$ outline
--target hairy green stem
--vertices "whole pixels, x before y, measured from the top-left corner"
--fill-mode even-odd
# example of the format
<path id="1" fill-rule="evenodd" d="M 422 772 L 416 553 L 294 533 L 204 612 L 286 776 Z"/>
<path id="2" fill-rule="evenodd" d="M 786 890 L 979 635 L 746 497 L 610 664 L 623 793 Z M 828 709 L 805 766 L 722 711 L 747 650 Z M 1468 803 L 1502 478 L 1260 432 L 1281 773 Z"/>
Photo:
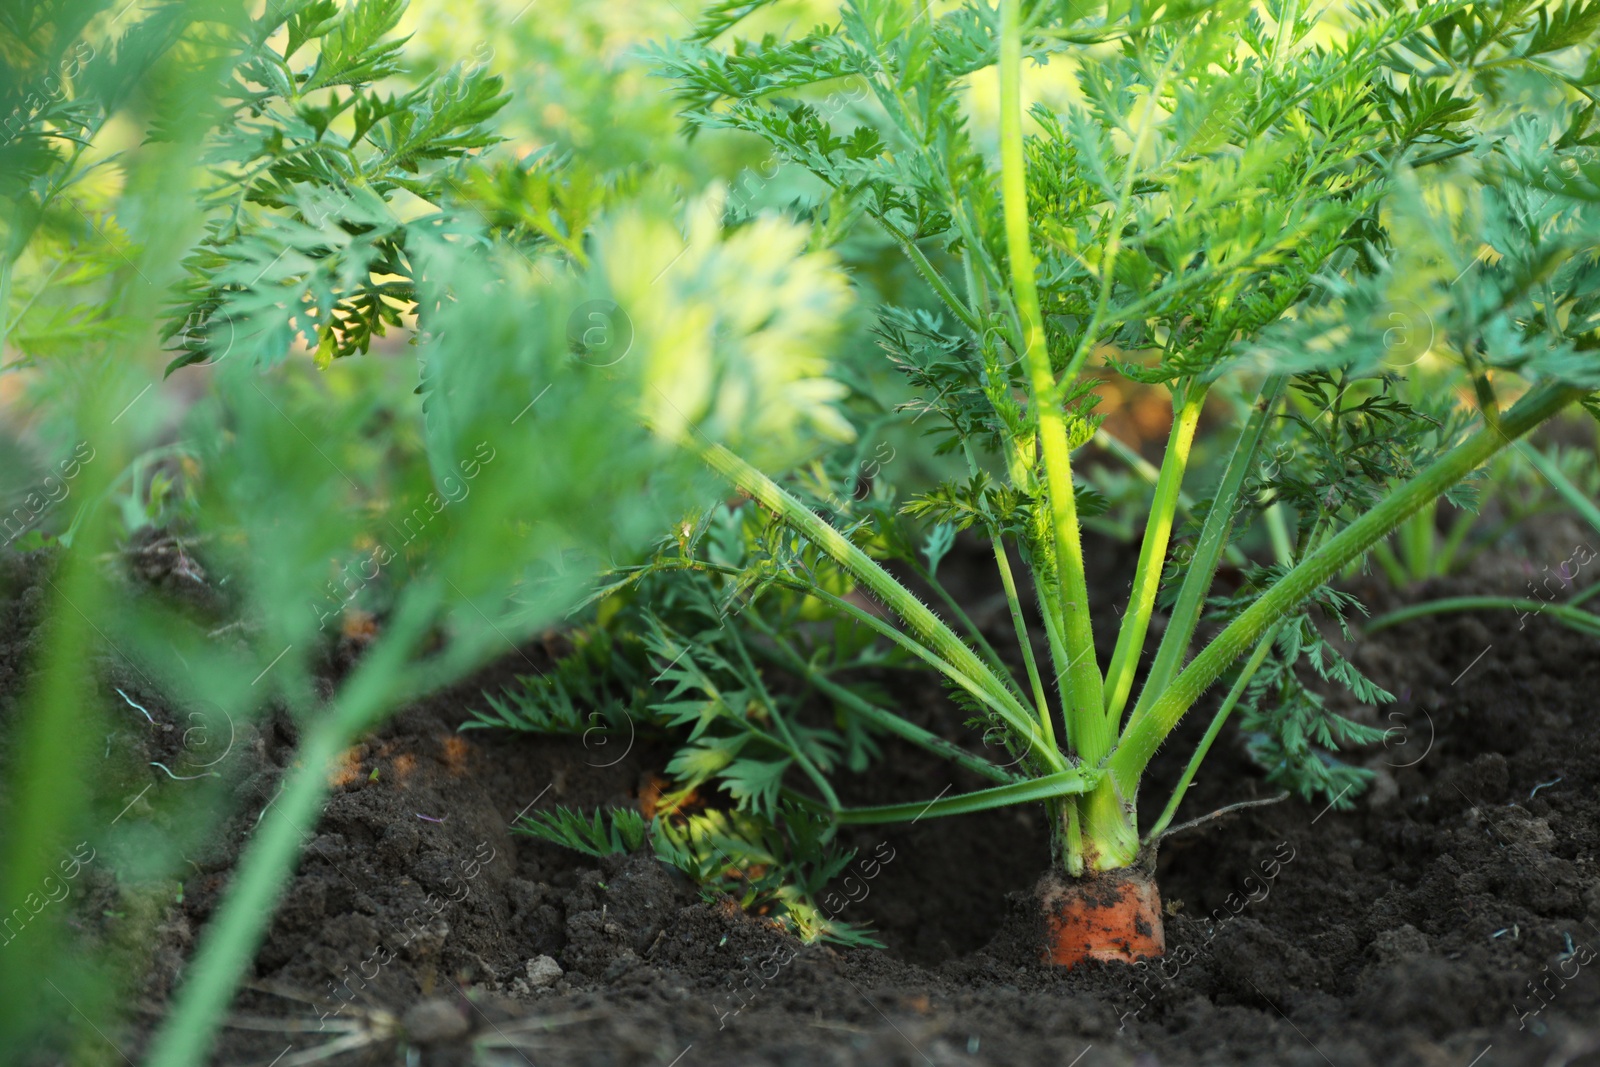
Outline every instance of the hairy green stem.
<path id="1" fill-rule="evenodd" d="M 1145 836 L 1146 843 L 1157 841 L 1173 819 L 1200 766 L 1251 679 L 1264 661 L 1278 632 L 1279 626 L 1274 626 L 1258 643 L 1254 652 L 1246 662 L 1191 757 L 1174 789 L 1164 810 Z"/>
<path id="2" fill-rule="evenodd" d="M 931 287 L 950 311 L 970 330 L 977 334 L 982 334 L 982 324 L 976 314 L 963 303 L 948 283 L 911 239 L 887 222 L 883 221 L 884 228 L 900 246 L 917 271 Z"/>
<path id="3" fill-rule="evenodd" d="M 1600 616 L 1577 607 L 1600 592 L 1600 584 L 1588 588 L 1567 601 L 1556 603 L 1534 599 L 1497 596 L 1470 596 L 1447 598 L 1417 604 L 1378 616 L 1363 625 L 1362 630 L 1369 634 L 1416 618 L 1443 613 L 1486 610 L 1511 610 L 1523 615 L 1546 614 L 1580 632 L 1600 636 Z"/>
<path id="4" fill-rule="evenodd" d="M 1040 735 L 1023 708 L 1012 695 L 1009 703 L 997 698 L 996 692 L 980 680 L 954 666 L 916 637 L 903 633 L 889 622 L 827 591 L 813 585 L 774 579 L 802 591 L 844 615 L 864 624 L 925 662 L 1019 730 L 1031 749 L 1054 753 L 1055 760 L 1066 766 L 1058 751 L 1037 749 Z"/>
<path id="5" fill-rule="evenodd" d="M 1131 470 L 1153 486 L 1159 479 L 1159 470 L 1135 450 L 1107 431 L 1102 426 L 1097 428 L 1093 439 L 1094 443 L 1110 452 L 1125 463 Z M 1186 511 L 1191 510 L 1194 502 L 1181 489 L 1178 498 L 1180 507 Z"/>
<path id="6" fill-rule="evenodd" d="M 1060 403 L 1060 390 L 1050 363 L 1036 285 L 1028 218 L 1020 88 L 1021 52 L 1020 0 L 1002 0 L 1000 7 L 1000 141 L 1002 201 L 1012 286 L 1021 326 L 1050 515 L 1061 638 L 1068 660 L 1063 672 L 1068 682 L 1063 709 L 1069 740 L 1084 760 L 1097 763 L 1109 749 L 1113 736 L 1105 721 L 1102 692 L 1103 682 L 1095 655 L 1065 419 Z"/>
<path id="7" fill-rule="evenodd" d="M 1405 570 L 1413 582 L 1421 582 L 1433 576 L 1434 564 L 1434 516 L 1432 507 L 1425 507 L 1404 521 L 1396 533 L 1401 546 Z"/>
<path id="8" fill-rule="evenodd" d="M 1096 430 L 1094 442 L 1126 464 L 1132 471 L 1154 487 L 1159 479 L 1159 470 L 1136 451 L 1101 427 Z M 1225 557 L 1236 566 L 1245 566 L 1250 561 L 1238 547 L 1230 543 L 1225 550 Z M 1192 515 L 1195 503 L 1188 493 L 1180 489 L 1176 499 L 1179 511 L 1186 516 Z"/>
<path id="9" fill-rule="evenodd" d="M 902 560 L 938 597 L 969 636 L 980 655 L 985 658 L 999 679 L 1010 686 L 1014 695 L 1020 699 L 1025 697 L 1020 688 L 1016 686 L 1008 668 L 996 649 L 983 635 L 979 628 L 956 599 L 927 569 L 914 561 Z"/>
<path id="10" fill-rule="evenodd" d="M 989 302 L 988 289 L 979 273 L 972 266 L 973 252 L 971 248 L 964 245 L 961 256 L 964 282 L 966 286 L 971 307 L 982 308 L 988 307 Z M 980 335 L 974 330 L 975 337 Z"/>
<path id="11" fill-rule="evenodd" d="M 883 730 L 992 780 L 1007 783 L 1019 780 L 1017 775 L 863 698 L 848 688 L 836 682 L 804 659 L 790 643 L 752 613 L 745 619 L 773 641 L 773 649 L 757 649 L 759 653 L 792 669 L 825 695 L 858 716 Z"/>
<path id="12" fill-rule="evenodd" d="M 1108 670 L 1105 684 L 1106 712 L 1111 728 L 1115 731 L 1130 692 L 1153 610 L 1177 508 L 1177 500 L 1207 389 L 1202 383 L 1191 381 L 1176 408 L 1139 554 L 1132 593 Z"/>
<path id="13" fill-rule="evenodd" d="M 1037 290 L 1031 245 L 1022 136 L 1020 0 L 1001 0 L 999 49 L 1001 194 L 1012 286 L 1021 330 L 1050 518 L 1047 552 L 1054 580 L 1054 609 L 1060 622 L 1058 677 L 1064 677 L 1063 718 L 1068 740 L 1083 761 L 1095 765 L 1109 752 L 1115 734 L 1104 707 L 1103 680 L 1095 651 L 1061 388 L 1051 367 Z M 1118 793 L 1117 783 L 1108 776 L 1087 795 L 1067 803 L 1057 838 L 1068 872 L 1077 876 L 1085 870 L 1126 865 L 1138 848 L 1131 801 Z"/>
<path id="14" fill-rule="evenodd" d="M 1596 530 L 1600 532 L 1600 508 L 1569 480 L 1555 461 L 1537 449 L 1523 442 L 1519 442 L 1518 449 L 1541 474 L 1547 479 L 1567 503 Z"/>
<path id="15" fill-rule="evenodd" d="M 842 615 L 871 629 L 939 672 L 978 701 L 1010 723 L 1018 721 L 1026 722 L 1027 712 L 1019 703 L 1009 707 L 997 699 L 993 691 L 942 658 L 916 637 L 903 633 L 888 621 L 810 582 L 775 574 L 767 581 L 811 597 Z M 673 565 L 682 569 L 707 571 L 732 575 L 739 574 L 738 569 L 699 560 L 685 560 Z M 1028 749 L 1046 752 L 1045 760 L 1054 770 L 1067 765 L 1057 751 L 1036 748 L 1038 733 L 1024 730 L 1022 734 Z"/>
<path id="16" fill-rule="evenodd" d="M 950 627 L 896 580 L 882 566 L 769 477 L 721 445 L 686 441 L 709 465 L 774 513 L 856 578 L 919 636 L 926 645 L 913 641 L 853 605 L 815 589 L 810 591 L 889 635 L 945 673 L 994 710 L 1021 737 L 1030 739 L 1044 765 L 1055 771 L 1067 766 L 1058 751 L 1041 746 L 1038 726 L 1014 693 L 1014 683 L 1008 686 Z"/>
<path id="17" fill-rule="evenodd" d="M 1017 591 L 1014 576 L 1001 532 L 997 526 L 990 524 L 988 531 L 994 556 L 1017 640 L 1035 702 L 1042 732 L 1048 744 L 1055 748 L 1056 740 L 1049 700 L 1036 661 L 1030 636 Z M 976 477 L 981 470 L 969 441 L 964 448 L 970 472 Z"/>
<path id="18" fill-rule="evenodd" d="M 1002 537 L 998 532 L 991 531 L 991 543 L 1014 628 L 1036 704 L 1042 731 L 1048 744 L 1055 746 L 1055 735 L 1049 702 L 1032 648 L 1030 637 L 1017 592 L 1014 577 Z"/>
<path id="19" fill-rule="evenodd" d="M 1155 698 L 1162 694 L 1182 665 L 1224 549 L 1229 540 L 1245 480 L 1253 465 L 1272 411 L 1283 388 L 1285 379 L 1276 375 L 1265 382 L 1240 435 L 1204 523 L 1180 591 L 1129 724 L 1138 720 Z"/>
<path id="20" fill-rule="evenodd" d="M 1265 509 L 1263 516 L 1275 557 L 1280 565 L 1287 566 L 1292 564 L 1294 557 L 1293 547 L 1288 531 L 1284 505 L 1280 500 L 1276 500 Z"/>
<path id="21" fill-rule="evenodd" d="M 1055 594 L 1055 586 L 1049 575 L 1049 564 L 1041 564 L 1036 557 L 1030 570 L 1035 592 L 1035 600 L 1041 614 L 1054 671 L 1052 679 L 1058 692 L 1064 699 L 1068 684 L 1065 677 L 1065 669 L 1070 660 L 1063 642 L 1061 624 L 1056 612 L 1058 604 Z"/>
<path id="22" fill-rule="evenodd" d="M 1017 804 L 1083 794 L 1103 777 L 1102 773 L 1082 766 L 1044 776 L 955 796 L 941 796 L 925 801 L 843 810 L 836 814 L 836 820 L 844 825 L 917 821 L 922 818 L 964 814 Z"/>
<path id="23" fill-rule="evenodd" d="M 1474 511 L 1462 510 L 1456 517 L 1438 551 L 1438 560 L 1435 572 L 1442 575 L 1450 574 L 1455 568 L 1462 545 L 1476 523 L 1478 516 Z"/>
<path id="24" fill-rule="evenodd" d="M 760 672 L 752 661 L 744 641 L 737 636 L 737 631 L 731 631 L 733 643 L 741 660 L 758 688 L 760 696 L 769 717 L 776 726 L 782 740 L 782 747 L 787 748 L 801 769 L 816 787 L 830 808 L 836 810 L 841 807 L 838 797 L 827 777 L 806 754 L 768 690 Z"/>
<path id="25" fill-rule="evenodd" d="M 1405 589 L 1410 583 L 1410 579 L 1389 542 L 1385 540 L 1373 545 L 1372 555 L 1384 571 L 1391 584 L 1397 589 Z"/>
<path id="26" fill-rule="evenodd" d="M 1399 523 L 1433 501 L 1493 455 L 1585 394 L 1581 389 L 1559 384 L 1537 385 L 1509 411 L 1440 458 L 1303 559 L 1221 632 L 1156 698 L 1141 715 L 1137 711 L 1107 765 L 1125 792 L 1132 796 L 1149 759 L 1198 697 L 1241 653 L 1343 567 L 1393 530 Z"/>

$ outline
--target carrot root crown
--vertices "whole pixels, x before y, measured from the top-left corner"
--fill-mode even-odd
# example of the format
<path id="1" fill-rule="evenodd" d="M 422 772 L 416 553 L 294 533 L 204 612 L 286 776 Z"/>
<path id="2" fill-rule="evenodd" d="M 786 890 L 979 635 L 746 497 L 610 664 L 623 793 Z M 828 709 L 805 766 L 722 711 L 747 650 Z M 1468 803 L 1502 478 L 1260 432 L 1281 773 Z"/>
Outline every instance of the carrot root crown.
<path id="1" fill-rule="evenodd" d="M 1094 873 L 1074 880 L 1055 870 L 1045 873 L 1034 890 L 1044 920 L 1041 954 L 1045 962 L 1070 968 L 1086 960 L 1132 962 L 1140 958 L 1156 958 L 1164 955 L 1165 945 L 1160 894 L 1153 876 L 1138 866 Z"/>

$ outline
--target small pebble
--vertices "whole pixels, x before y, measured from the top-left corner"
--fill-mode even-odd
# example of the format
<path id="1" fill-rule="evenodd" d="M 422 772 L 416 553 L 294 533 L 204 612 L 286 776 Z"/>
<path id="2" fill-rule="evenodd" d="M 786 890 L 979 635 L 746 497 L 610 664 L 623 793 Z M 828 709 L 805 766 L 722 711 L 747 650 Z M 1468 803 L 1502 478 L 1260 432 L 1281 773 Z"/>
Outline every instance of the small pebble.
<path id="1" fill-rule="evenodd" d="M 534 989 L 546 988 L 554 984 L 564 973 L 558 963 L 549 955 L 541 955 L 528 961 L 526 965 L 526 974 L 529 986 Z"/>
<path id="2" fill-rule="evenodd" d="M 402 1028 L 409 1039 L 421 1045 L 460 1038 L 470 1030 L 468 1021 L 452 1002 L 436 998 L 418 1002 L 407 1011 L 402 1020 Z"/>

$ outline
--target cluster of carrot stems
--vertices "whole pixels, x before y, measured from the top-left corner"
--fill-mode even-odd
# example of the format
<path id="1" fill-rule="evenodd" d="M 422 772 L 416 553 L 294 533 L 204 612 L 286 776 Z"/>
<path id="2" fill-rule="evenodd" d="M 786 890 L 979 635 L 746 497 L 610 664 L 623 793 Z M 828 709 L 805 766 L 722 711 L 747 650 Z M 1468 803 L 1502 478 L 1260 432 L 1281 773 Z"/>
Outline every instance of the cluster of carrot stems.
<path id="1" fill-rule="evenodd" d="M 1000 135 L 1002 198 L 1014 318 L 1000 327 L 1026 368 L 1034 439 L 1010 442 L 1012 480 L 1036 489 L 1029 563 L 1059 697 L 1060 733 L 1033 649 L 1003 535 L 994 527 L 988 533 L 1028 677 L 1026 690 L 980 635 L 971 645 L 872 558 L 768 476 L 718 444 L 698 446 L 706 461 L 852 575 L 905 627 L 820 590 L 808 590 L 927 662 L 1002 723 L 1024 774 L 963 752 L 883 709 L 868 706 L 837 687 L 825 686 L 832 695 L 894 732 L 1002 784 L 932 801 L 833 811 L 840 823 L 884 822 L 967 812 L 1043 800 L 1055 816 L 1056 854 L 1072 877 L 1129 866 L 1168 827 L 1201 761 L 1271 647 L 1279 625 L 1316 591 L 1491 457 L 1583 395 L 1583 390 L 1557 384 L 1535 386 L 1505 413 L 1486 413 L 1486 426 L 1402 484 L 1347 527 L 1322 539 L 1193 657 L 1186 658 L 1265 432 L 1285 392 L 1286 376 L 1266 377 L 1237 438 L 1139 695 L 1128 710 L 1179 503 L 1182 481 L 1209 383 L 1187 378 L 1173 386 L 1174 415 L 1127 606 L 1112 657 L 1103 671 L 1096 656 L 1072 475 L 1065 398 L 1107 318 L 1117 239 L 1105 250 L 1100 301 L 1065 372 L 1055 373 L 1048 358 L 1029 235 L 1021 122 L 1019 0 L 1001 0 Z M 1245 655 L 1249 655 L 1156 822 L 1140 837 L 1135 808 L 1140 780 L 1154 753 L 1204 691 Z M 944 300 L 977 336 L 984 326 L 911 246 L 907 251 Z M 1107 233 L 1120 233 L 1132 183 L 1132 166 Z"/>
<path id="2" fill-rule="evenodd" d="M 1001 331 L 1026 362 L 1035 439 L 1013 442 L 1008 464 L 1019 483 L 1041 461 L 1029 567 L 1060 697 L 1061 734 L 1057 733 L 1044 677 L 1033 653 L 1009 556 L 999 531 L 989 533 L 1027 673 L 1027 691 L 980 636 L 975 649 L 871 557 L 764 473 L 719 445 L 694 445 L 706 461 L 852 575 L 905 627 L 815 587 L 802 587 L 932 665 L 1003 723 L 1024 774 L 983 759 L 818 675 L 797 658 L 792 664 L 832 697 L 888 730 L 1001 784 L 962 795 L 872 808 L 831 810 L 838 823 L 896 822 L 1042 800 L 1058 815 L 1056 844 L 1064 867 L 1073 877 L 1126 866 L 1169 824 L 1196 769 L 1268 648 L 1280 622 L 1318 588 L 1492 456 L 1584 394 L 1582 390 L 1555 384 L 1539 386 L 1338 533 L 1321 542 L 1186 664 L 1185 658 L 1265 430 L 1285 388 L 1282 376 L 1263 382 L 1227 465 L 1166 629 L 1131 712 L 1128 706 L 1181 493 L 1181 482 L 1208 385 L 1188 379 L 1174 389 L 1174 418 L 1141 548 L 1133 593 L 1106 671 L 1095 656 L 1063 401 L 1105 321 L 1116 246 L 1108 248 L 1100 303 L 1066 372 L 1054 374 L 1047 355 L 1028 232 L 1021 126 L 1019 0 L 1001 0 L 1002 38 L 1000 53 L 1002 194 L 1015 316 Z M 158 1067 L 197 1063 L 259 942 L 297 851 L 326 794 L 324 769 L 343 746 L 378 719 L 410 679 L 405 657 L 424 631 L 427 611 L 420 596 L 410 597 L 380 648 L 363 663 L 337 703 L 303 742 L 299 768 L 248 849 L 149 1058 Z M 1153 754 L 1200 695 L 1246 652 L 1250 657 L 1191 759 L 1162 815 L 1141 840 L 1134 809 L 1140 779 Z M 984 324 L 951 291 L 913 244 L 904 246 L 916 266 L 967 327 L 982 336 Z M 1115 207 L 1118 233 L 1132 180 Z"/>

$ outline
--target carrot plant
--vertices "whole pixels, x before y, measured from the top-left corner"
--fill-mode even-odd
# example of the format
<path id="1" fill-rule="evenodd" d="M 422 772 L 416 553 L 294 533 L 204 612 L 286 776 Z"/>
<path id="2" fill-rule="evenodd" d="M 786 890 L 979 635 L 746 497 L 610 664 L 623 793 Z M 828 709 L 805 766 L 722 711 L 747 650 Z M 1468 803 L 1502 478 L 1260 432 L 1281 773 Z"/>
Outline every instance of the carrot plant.
<path id="1" fill-rule="evenodd" d="M 771 517 L 748 563 L 702 547 L 694 523 L 654 567 L 718 575 L 741 597 L 779 588 L 832 610 L 941 674 L 977 725 L 1009 748 L 1009 763 L 946 753 L 997 783 L 979 791 L 864 809 L 838 804 L 824 763 L 774 715 L 728 704 L 711 684 L 678 680 L 702 695 L 673 771 L 685 787 L 718 780 L 740 809 L 780 820 L 798 811 L 841 825 L 934 817 L 1037 801 L 1049 808 L 1057 868 L 1040 883 L 1048 960 L 1121 959 L 1161 952 L 1160 912 L 1148 861 L 1225 719 L 1243 703 L 1270 778 L 1344 805 L 1363 775 L 1317 749 L 1376 735 L 1333 711 L 1303 681 L 1305 669 L 1346 686 L 1365 704 L 1391 699 L 1336 652 L 1315 621 L 1355 605 L 1327 583 L 1521 437 L 1600 388 L 1594 107 L 1596 6 L 1582 3 L 1357 2 L 1341 16 L 1293 0 L 1095 7 L 1004 0 L 933 10 L 921 4 L 858 0 L 807 34 L 730 40 L 766 3 L 716 4 L 691 37 L 659 51 L 689 131 L 745 130 L 815 177 L 830 199 L 821 232 L 851 212 L 905 255 L 937 298 L 935 308 L 882 307 L 876 335 L 938 418 L 939 449 L 964 461 L 968 475 L 875 511 L 777 479 L 736 452 L 675 424 L 677 437 Z M 1074 480 L 1074 451 L 1096 434 L 1096 386 L 1110 375 L 1168 390 L 1173 412 L 1128 600 L 1114 635 L 1095 633 L 1079 527 L 1095 498 Z M 890 568 L 901 516 L 944 530 L 974 528 L 988 541 L 1017 642 L 1003 658 L 949 606 L 930 607 Z M 841 714 L 940 752 L 943 742 L 828 680 L 827 652 L 798 653 L 790 636 L 744 613 L 772 655 L 822 689 Z M 1430 316 L 1435 356 L 1453 367 L 1450 388 L 1409 404 L 1390 365 L 1389 314 L 1400 300 Z M 1141 826 L 1137 809 L 1151 757 L 1218 680 L 1230 688 L 1156 820 Z M 1185 537 L 1174 521 L 1203 412 L 1233 403 L 1238 416 L 1217 430 L 1229 459 Z M 1279 559 L 1246 569 L 1244 587 L 1219 599 L 1212 587 L 1229 542 L 1260 516 Z M 998 142 L 988 146 L 973 128 L 982 86 L 997 88 Z M 755 716 L 774 736 L 728 741 L 713 725 Z M 850 109 L 824 108 L 830 90 L 864 85 Z M 1024 67 L 1037 71 L 1038 104 L 1024 108 Z M 1163 596 L 1167 623 L 1153 640 L 1152 619 Z"/>
<path id="2" fill-rule="evenodd" d="M 1598 170 L 1592 160 L 1593 4 L 1386 3 L 1315 15 L 1296 1 L 1131 7 L 854 2 L 809 35 L 732 40 L 768 3 L 713 4 L 692 36 L 657 53 L 688 129 L 751 135 L 818 192 L 789 213 L 747 211 L 715 188 L 676 208 L 673 175 L 639 165 L 603 171 L 553 152 L 494 156 L 504 85 L 478 62 L 420 75 L 404 69 L 401 0 L 287 0 L 244 11 L 162 3 L 132 19 L 93 2 L 0 17 L 9 55 L 39 54 L 7 82 L 0 328 L 9 351 L 66 392 L 90 382 L 81 428 L 96 449 L 67 532 L 51 640 L 8 791 L 7 886 L 25 897 L 49 848 L 100 804 L 112 826 L 125 800 L 57 793 L 99 734 L 86 662 L 102 639 L 173 691 L 214 700 L 245 722 L 270 699 L 301 728 L 298 760 L 246 849 L 149 1054 L 160 1065 L 201 1059 L 326 795 L 328 762 L 396 707 L 512 650 L 571 602 L 611 553 L 622 557 L 569 664 L 490 705 L 483 722 L 576 733 L 654 731 L 681 740 L 649 815 L 539 815 L 529 830 L 595 854 L 644 844 L 706 885 L 785 918 L 803 935 L 862 941 L 831 901 L 840 827 L 1044 803 L 1058 862 L 1040 887 L 1054 961 L 1159 953 L 1160 916 L 1148 862 L 1206 751 L 1236 707 L 1272 780 L 1344 803 L 1361 778 L 1326 749 L 1370 737 L 1306 685 L 1306 670 L 1383 700 L 1318 628 L 1355 605 L 1328 581 L 1535 426 L 1600 389 L 1595 337 Z M 161 292 L 175 288 L 164 335 L 178 367 L 216 381 L 183 433 L 200 472 L 192 519 L 247 616 L 237 646 L 163 607 L 126 603 L 101 568 L 117 471 L 133 467 L 137 367 Z M 1101 498 L 1074 480 L 1074 452 L 1097 435 L 1096 387 L 1111 375 L 1171 394 L 1172 435 L 1155 476 L 1131 596 L 1115 635 L 1095 632 L 1079 529 Z M 893 423 L 893 401 L 829 372 L 859 291 L 841 261 L 874 241 L 896 248 L 927 288 L 877 309 L 871 337 L 920 395 L 913 407 L 964 475 L 908 497 L 889 484 L 873 429 Z M 273 377 L 298 353 L 348 390 L 335 362 L 395 342 L 415 350 L 422 410 L 408 462 L 373 463 L 369 427 L 292 397 Z M 381 618 L 374 644 L 324 700 L 316 683 L 330 576 L 408 521 L 419 530 L 356 595 Z M 840 799 L 840 779 L 879 757 L 886 738 L 920 747 L 995 783 L 967 794 L 855 809 Z M 940 583 L 940 564 L 964 528 L 987 540 L 1016 647 L 996 648 Z M 986 758 L 930 730 L 862 670 L 934 669 L 1003 757 Z M 1385 361 L 1390 305 L 1424 308 L 1452 377 L 1426 404 L 1400 391 Z M 1150 757 L 1214 682 L 1230 688 L 1160 815 L 1141 826 L 1137 806 Z M 1211 586 L 1241 531 L 1260 520 L 1277 556 L 1222 597 Z M 711 500 L 696 455 L 759 506 L 719 504 L 686 515 L 646 564 L 626 565 L 688 500 Z M 1230 412 L 1215 442 L 1229 458 L 1215 486 L 1187 471 L 1204 415 Z M 30 1032 L 37 1001 L 9 971 L 0 1029 Z M 84 180 L 123 167 L 103 154 L 108 118 L 121 112 L 129 190 Z M 597 301 L 632 344 L 597 360 L 586 327 Z M 1023 66 L 1069 75 L 1039 105 L 1023 111 Z M 1088 898 L 1119 912 L 1089 937 Z M 998 139 L 979 131 L 996 100 Z M 81 35 L 96 53 L 64 61 Z"/>

